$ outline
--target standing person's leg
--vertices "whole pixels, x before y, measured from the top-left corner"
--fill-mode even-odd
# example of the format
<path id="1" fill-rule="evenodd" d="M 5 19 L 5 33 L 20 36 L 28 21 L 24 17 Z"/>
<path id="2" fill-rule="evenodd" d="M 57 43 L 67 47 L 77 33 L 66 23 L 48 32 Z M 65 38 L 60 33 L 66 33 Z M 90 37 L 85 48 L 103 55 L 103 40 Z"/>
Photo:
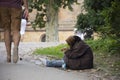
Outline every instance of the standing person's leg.
<path id="1" fill-rule="evenodd" d="M 11 30 L 10 26 L 11 28 L 10 21 L 10 17 L 8 8 L 4 7 L 0 7 L 0 13 L 1 21 L 1 25 L 4 29 L 4 37 L 5 43 L 7 54 L 7 62 L 11 62 Z"/>
<path id="2" fill-rule="evenodd" d="M 22 14 L 21 9 L 11 8 L 11 28 L 14 45 L 13 52 L 13 62 L 16 63 L 17 63 L 19 57 L 18 56 L 18 48 L 20 40 L 20 33 L 21 19 L 21 12 Z"/>
<path id="3" fill-rule="evenodd" d="M 8 29 L 4 31 L 4 37 L 5 43 L 7 54 L 7 62 L 11 62 L 11 45 L 12 41 L 11 43 L 11 37 L 10 32 L 11 34 L 10 29 Z"/>

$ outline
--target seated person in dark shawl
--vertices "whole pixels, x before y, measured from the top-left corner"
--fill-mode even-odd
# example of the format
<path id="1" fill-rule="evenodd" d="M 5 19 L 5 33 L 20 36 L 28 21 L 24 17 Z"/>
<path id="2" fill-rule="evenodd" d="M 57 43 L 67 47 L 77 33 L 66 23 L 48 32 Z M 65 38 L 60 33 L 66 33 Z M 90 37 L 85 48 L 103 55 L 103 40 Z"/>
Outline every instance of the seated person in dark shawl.
<path id="1" fill-rule="evenodd" d="M 93 53 L 90 47 L 83 41 L 82 41 L 80 37 L 76 36 L 71 36 L 67 38 L 66 41 L 69 46 L 69 48 L 67 49 L 62 49 L 63 52 L 64 50 L 64 56 L 63 60 L 55 60 L 49 61 L 51 60 L 46 60 L 46 61 L 42 59 L 41 62 L 42 60 L 44 64 L 48 67 L 61 67 L 66 69 L 67 67 L 67 69 L 80 70 L 93 68 Z"/>

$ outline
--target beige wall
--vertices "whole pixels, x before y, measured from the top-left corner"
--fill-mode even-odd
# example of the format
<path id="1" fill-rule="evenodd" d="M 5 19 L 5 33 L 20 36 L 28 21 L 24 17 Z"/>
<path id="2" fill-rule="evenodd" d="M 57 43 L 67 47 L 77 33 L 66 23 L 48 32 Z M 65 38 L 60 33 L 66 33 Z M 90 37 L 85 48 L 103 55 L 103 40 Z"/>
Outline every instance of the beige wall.
<path id="1" fill-rule="evenodd" d="M 42 34 L 42 32 L 26 32 L 24 35 L 23 43 L 24 42 L 40 42 L 40 37 Z"/>
<path id="2" fill-rule="evenodd" d="M 64 8 L 60 8 L 58 16 L 59 16 L 59 21 L 60 27 L 64 27 L 66 26 L 62 26 L 60 25 L 66 24 L 70 24 L 69 28 L 70 27 L 74 27 L 76 23 L 77 19 L 77 17 L 81 12 L 82 14 L 83 10 L 81 6 L 82 6 L 83 2 L 83 0 L 78 0 L 79 3 L 81 3 L 77 5 L 75 4 L 72 5 L 73 9 L 73 11 L 71 11 L 67 8 L 63 9 Z"/>
<path id="3" fill-rule="evenodd" d="M 71 35 L 75 34 L 74 33 L 73 31 L 59 31 L 59 40 L 60 42 L 64 42 L 68 36 L 69 37 Z"/>
<path id="4" fill-rule="evenodd" d="M 34 31 L 30 32 L 26 32 L 24 35 L 23 43 L 24 42 L 41 42 L 42 35 L 46 33 L 44 32 L 39 32 L 41 31 L 37 32 Z M 73 35 L 75 33 L 72 31 L 59 31 L 59 40 L 60 42 L 64 42 L 68 36 Z"/>

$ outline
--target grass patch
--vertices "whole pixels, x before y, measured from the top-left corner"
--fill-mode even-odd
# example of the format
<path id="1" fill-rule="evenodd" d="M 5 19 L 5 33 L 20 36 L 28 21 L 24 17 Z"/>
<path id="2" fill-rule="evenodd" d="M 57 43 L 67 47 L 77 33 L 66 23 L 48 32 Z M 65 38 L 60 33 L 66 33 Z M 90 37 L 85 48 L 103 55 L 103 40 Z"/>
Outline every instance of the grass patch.
<path id="1" fill-rule="evenodd" d="M 87 45 L 88 43 L 89 45 L 93 50 L 93 51 L 98 52 L 100 52 L 105 53 L 103 52 L 107 53 L 105 52 L 110 53 L 108 52 L 112 51 L 111 47 L 115 42 L 115 40 L 108 38 L 104 39 L 100 39 L 96 40 L 90 40 L 86 41 Z"/>
<path id="2" fill-rule="evenodd" d="M 62 58 L 64 54 L 64 53 L 60 50 L 68 45 L 65 44 L 60 44 L 60 45 L 52 47 L 43 48 L 39 48 L 34 51 L 33 54 L 42 55 L 49 56 L 57 59 L 61 59 Z"/>

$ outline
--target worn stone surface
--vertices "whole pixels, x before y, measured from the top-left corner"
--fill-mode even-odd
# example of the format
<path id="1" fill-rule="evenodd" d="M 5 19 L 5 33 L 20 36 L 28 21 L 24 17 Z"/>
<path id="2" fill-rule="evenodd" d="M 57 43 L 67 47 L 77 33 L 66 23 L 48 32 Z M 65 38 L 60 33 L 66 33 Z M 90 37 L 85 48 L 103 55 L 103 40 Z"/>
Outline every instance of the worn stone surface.
<path id="1" fill-rule="evenodd" d="M 32 44 L 28 43 L 21 43 L 19 49 L 20 54 L 19 52 L 20 57 L 24 58 L 16 64 L 12 63 L 7 63 L 6 60 L 6 53 L 4 43 L 0 43 L 0 80 L 63 80 L 61 79 L 68 80 L 89 80 L 88 78 L 88 74 L 86 72 L 82 72 L 81 74 L 81 72 L 71 71 L 69 72 L 55 68 L 51 68 L 43 66 L 39 66 L 40 63 L 39 60 L 35 60 L 38 58 L 31 56 L 33 57 L 30 56 L 32 50 L 33 50 L 38 47 L 46 47 L 45 44 L 46 43 L 30 43 Z M 57 45 L 58 44 L 54 44 L 48 43 L 47 46 L 51 44 L 51 46 Z M 37 65 L 33 64 L 36 63 Z M 39 62 L 36 62 L 37 61 Z"/>
<path id="2" fill-rule="evenodd" d="M 0 80 L 63 80 L 61 79 L 68 80 L 119 80 L 119 79 L 112 77 L 108 77 L 99 72 L 97 69 L 81 70 L 64 70 L 57 68 L 55 68 L 45 67 L 42 63 L 40 59 L 43 58 L 47 58 L 43 56 L 40 56 L 32 55 L 32 52 L 34 49 L 42 47 L 55 46 L 61 43 L 20 43 L 19 50 L 19 55 L 21 59 L 19 60 L 17 64 L 11 63 L 7 63 L 6 60 L 6 51 L 5 46 L 3 42 L 0 42 Z M 12 47 L 13 49 L 13 46 Z"/>

